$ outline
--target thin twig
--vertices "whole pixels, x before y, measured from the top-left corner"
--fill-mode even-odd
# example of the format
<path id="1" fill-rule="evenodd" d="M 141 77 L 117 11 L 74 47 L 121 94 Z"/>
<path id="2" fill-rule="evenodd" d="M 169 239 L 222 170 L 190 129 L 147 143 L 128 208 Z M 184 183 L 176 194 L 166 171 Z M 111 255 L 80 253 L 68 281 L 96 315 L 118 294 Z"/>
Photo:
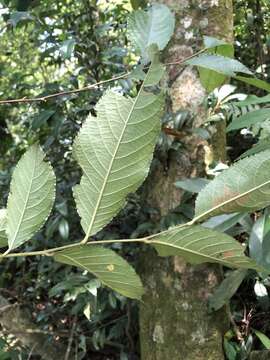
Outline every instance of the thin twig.
<path id="1" fill-rule="evenodd" d="M 128 72 L 117 76 L 116 76 L 110 79 L 105 80 L 83 87 L 79 89 L 64 91 L 48 95 L 42 97 L 32 98 L 11 99 L 9 100 L 0 100 L 0 105 L 3 104 L 11 104 L 28 103 L 41 102 L 45 102 L 53 98 L 68 95 L 79 93 L 83 92 L 88 91 L 98 86 L 111 82 L 124 78 L 130 74 L 130 72 Z"/>
<path id="2" fill-rule="evenodd" d="M 127 77 L 131 74 L 131 71 L 124 73 L 106 80 L 100 81 L 90 85 L 77 89 L 65 91 L 60 92 L 40 97 L 33 98 L 29 98 L 11 99 L 0 100 L 0 105 L 31 103 L 45 102 L 51 99 L 58 97 L 75 94 L 88 91 L 101 85 L 116 81 Z M 205 48 L 201 50 L 186 58 L 181 60 L 177 60 L 173 62 L 166 63 L 163 65 L 168 66 L 177 65 L 181 65 L 185 64 L 185 62 L 199 55 L 204 52 L 205 52 Z M 149 67 L 145 67 L 146 70 Z"/>

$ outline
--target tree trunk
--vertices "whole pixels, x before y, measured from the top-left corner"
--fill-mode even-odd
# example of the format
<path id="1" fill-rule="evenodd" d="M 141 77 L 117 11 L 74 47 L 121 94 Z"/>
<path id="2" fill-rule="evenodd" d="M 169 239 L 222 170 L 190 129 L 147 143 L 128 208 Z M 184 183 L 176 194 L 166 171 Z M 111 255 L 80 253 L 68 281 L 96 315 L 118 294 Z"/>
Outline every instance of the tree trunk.
<path id="1" fill-rule="evenodd" d="M 181 258 L 177 257 L 164 259 L 157 256 L 154 251 L 145 248 L 141 258 L 140 268 L 146 291 L 140 310 L 140 326 L 141 360 L 219 360 L 224 359 L 222 343 L 224 331 L 230 326 L 224 311 L 209 314 L 207 310 L 207 300 L 209 295 L 220 280 L 220 272 L 218 266 L 206 265 L 190 266 Z M 176 18 L 176 26 L 174 38 L 171 42 L 165 57 L 165 62 L 186 58 L 202 47 L 201 34 L 209 35 L 231 41 L 233 36 L 233 16 L 231 0 L 165 0 L 160 2 L 166 4 L 174 11 Z M 171 150 L 165 161 L 160 158 L 154 161 L 150 176 L 145 184 L 143 197 L 147 205 L 157 210 L 161 218 L 181 203 L 182 191 L 174 187 L 174 181 L 184 178 L 203 175 L 205 166 L 205 142 L 194 135 L 190 135 L 181 140 L 183 146 L 178 150 Z M 181 110 L 188 110 L 194 126 L 201 124 L 205 116 L 205 111 L 202 104 L 205 93 L 199 81 L 197 73 L 194 69 L 188 67 L 184 69 L 173 65 L 169 70 L 168 80 L 169 90 L 169 103 L 167 111 L 174 112 Z M 217 134 L 213 142 L 215 158 L 225 161 L 225 135 L 224 126 L 220 124 Z"/>

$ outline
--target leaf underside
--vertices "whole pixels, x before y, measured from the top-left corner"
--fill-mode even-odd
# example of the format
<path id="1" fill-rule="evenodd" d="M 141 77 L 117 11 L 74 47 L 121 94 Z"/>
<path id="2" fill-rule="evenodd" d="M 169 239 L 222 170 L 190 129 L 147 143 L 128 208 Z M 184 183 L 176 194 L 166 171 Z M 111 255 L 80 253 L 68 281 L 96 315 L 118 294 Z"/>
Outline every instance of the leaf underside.
<path id="1" fill-rule="evenodd" d="M 110 91 L 106 92 L 97 105 L 97 117 L 90 116 L 83 125 L 74 143 L 74 155 L 83 171 L 83 175 L 80 184 L 74 187 L 74 195 L 78 212 L 81 218 L 81 223 L 87 238 L 102 229 L 119 211 L 124 206 L 126 197 L 130 192 L 134 192 L 141 185 L 148 173 L 155 145 L 160 129 L 160 119 L 164 101 L 163 94 L 154 95 L 148 90 L 150 86 L 157 85 L 163 75 L 164 69 L 159 63 L 152 63 L 141 88 L 136 98 L 127 98 L 117 93 Z"/>
<path id="2" fill-rule="evenodd" d="M 247 158 L 240 160 L 228 169 L 224 171 L 207 185 L 203 189 L 199 194 L 196 201 L 195 210 L 195 217 L 207 217 L 225 213 L 242 212 L 251 212 L 265 207 L 270 205 L 270 179 L 269 175 L 270 161 L 270 149 Z"/>
<path id="3" fill-rule="evenodd" d="M 78 246 L 71 249 L 67 249 L 59 252 L 54 256 L 55 260 L 62 263 L 78 267 L 91 273 L 95 276 L 105 285 L 125 296 L 136 299 L 140 299 L 143 293 L 143 287 L 139 277 L 131 266 L 120 256 L 110 249 L 99 246 L 87 245 L 83 246 Z"/>
<path id="4" fill-rule="evenodd" d="M 55 199 L 55 176 L 49 163 L 44 161 L 44 153 L 38 145 L 32 145 L 19 161 L 15 169 L 12 177 L 10 193 L 7 206 L 7 232 L 9 249 L 13 249 L 19 246 L 31 238 L 41 227 L 44 224 L 50 213 Z"/>
<path id="5" fill-rule="evenodd" d="M 228 235 L 197 225 L 192 226 L 187 226 L 182 228 L 176 227 L 165 232 L 151 237 L 150 242 L 157 250 L 160 256 L 181 256 L 188 262 L 192 264 L 196 264 L 208 262 L 211 263 L 219 263 L 229 267 L 258 269 L 258 267 L 254 261 L 244 255 L 244 247 L 233 238 Z"/>

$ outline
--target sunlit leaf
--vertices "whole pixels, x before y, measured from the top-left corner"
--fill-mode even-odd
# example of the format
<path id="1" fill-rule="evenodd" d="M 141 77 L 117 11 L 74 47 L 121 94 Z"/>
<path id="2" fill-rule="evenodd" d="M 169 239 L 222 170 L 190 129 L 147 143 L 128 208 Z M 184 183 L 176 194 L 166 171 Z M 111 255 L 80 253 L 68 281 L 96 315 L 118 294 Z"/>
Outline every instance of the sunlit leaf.
<path id="1" fill-rule="evenodd" d="M 78 211 L 82 219 L 81 223 L 87 238 L 102 229 L 118 212 L 124 205 L 127 194 L 135 191 L 142 183 L 147 175 L 149 168 L 158 134 L 160 130 L 160 119 L 164 98 L 162 94 L 155 95 L 148 90 L 150 86 L 157 85 L 163 74 L 163 67 L 157 62 L 151 66 L 136 98 L 127 98 L 117 93 L 108 90 L 96 106 L 97 117 L 90 116 L 83 125 L 74 144 L 74 154 L 83 171 L 83 175 L 80 184 L 74 188 L 74 194 Z"/>
<path id="2" fill-rule="evenodd" d="M 268 150 L 250 157 L 240 160 L 230 167 L 229 169 L 225 170 L 207 185 L 203 189 L 199 194 L 196 201 L 195 212 L 195 217 L 199 217 L 203 218 L 225 213 L 244 212 L 251 212 L 265 207 L 270 205 L 270 174 L 269 170 L 270 164 L 270 151 Z"/>
<path id="3" fill-rule="evenodd" d="M 128 19 L 128 35 L 131 41 L 135 48 L 139 50 L 144 59 L 148 57 L 147 53 L 147 49 L 150 45 L 155 44 L 157 45 L 159 50 L 163 50 L 168 43 L 174 31 L 175 20 L 173 15 L 168 7 L 162 4 L 154 4 L 146 10 L 139 10 L 132 12 Z"/>
<path id="4" fill-rule="evenodd" d="M 19 246 L 31 238 L 41 227 L 44 224 L 50 213 L 54 202 L 55 194 L 55 177 L 52 169 L 49 163 L 44 161 L 45 154 L 38 145 L 32 145 L 19 161 L 13 173 L 7 207 L 7 229 L 9 249 L 13 249 Z"/>
<path id="5" fill-rule="evenodd" d="M 94 275 L 105 285 L 125 296 L 136 299 L 140 299 L 143 293 L 143 288 L 139 277 L 131 266 L 120 256 L 110 249 L 99 246 L 88 245 L 82 246 L 79 245 L 73 248 L 64 250 L 56 253 L 54 257 L 56 261 L 81 268 L 81 269 L 86 270 Z"/>

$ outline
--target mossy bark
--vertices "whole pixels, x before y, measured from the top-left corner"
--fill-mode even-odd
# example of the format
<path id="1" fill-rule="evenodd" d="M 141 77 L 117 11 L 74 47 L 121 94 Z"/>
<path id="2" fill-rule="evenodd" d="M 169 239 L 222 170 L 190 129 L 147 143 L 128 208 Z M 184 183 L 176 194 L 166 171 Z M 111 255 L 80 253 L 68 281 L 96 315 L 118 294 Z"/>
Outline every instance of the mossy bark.
<path id="1" fill-rule="evenodd" d="M 145 248 L 142 255 L 139 267 L 146 290 L 140 309 L 140 326 L 141 360 L 224 360 L 222 343 L 224 333 L 229 325 L 225 312 L 221 311 L 209 315 L 207 308 L 207 299 L 209 295 L 220 280 L 220 272 L 217 266 L 208 265 L 190 266 L 182 259 L 177 257 L 167 258 L 159 258 L 153 250 Z M 185 58 L 201 47 L 202 41 L 201 35 L 204 34 L 232 40 L 233 23 L 232 0 L 165 0 L 159 2 L 166 4 L 174 11 L 176 18 L 176 28 L 174 37 L 169 46 L 165 58 L 166 62 Z M 144 186 L 143 198 L 147 205 L 157 209 L 161 217 L 181 203 L 182 191 L 175 188 L 174 182 L 179 179 L 203 174 L 205 166 L 204 160 L 206 143 L 195 135 L 190 135 L 182 140 L 184 146 L 180 150 L 172 152 L 166 159 L 166 166 L 160 158 L 153 162 L 151 173 Z M 168 111 L 188 110 L 194 121 L 195 126 L 199 126 L 203 121 L 206 115 L 202 104 L 205 92 L 199 81 L 197 73 L 194 69 L 188 67 L 183 70 L 176 66 L 171 66 L 168 70 Z M 214 147 L 219 153 L 222 158 L 225 154 L 225 129 L 221 127 L 217 143 Z"/>

